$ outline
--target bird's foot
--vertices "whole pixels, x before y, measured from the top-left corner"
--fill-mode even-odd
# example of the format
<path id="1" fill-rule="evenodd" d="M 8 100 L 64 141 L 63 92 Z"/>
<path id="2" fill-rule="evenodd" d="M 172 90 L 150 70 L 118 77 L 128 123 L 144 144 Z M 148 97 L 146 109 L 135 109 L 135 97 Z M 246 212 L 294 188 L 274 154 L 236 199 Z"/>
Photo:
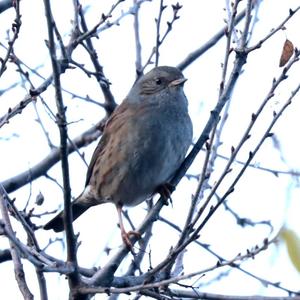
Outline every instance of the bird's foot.
<path id="1" fill-rule="evenodd" d="M 121 235 L 123 242 L 130 251 L 134 254 L 133 247 L 132 242 L 131 244 L 130 236 L 134 236 L 138 239 L 142 238 L 141 237 L 141 234 L 139 232 L 135 231 L 130 231 L 126 232 L 125 230 L 121 230 Z"/>
<path id="2" fill-rule="evenodd" d="M 157 191 L 161 196 L 164 200 L 165 201 L 165 205 L 168 205 L 168 199 L 172 205 L 172 200 L 171 195 L 175 188 L 172 184 L 168 183 L 166 183 L 158 187 Z"/>
<path id="3" fill-rule="evenodd" d="M 119 224 L 121 232 L 121 235 L 123 242 L 133 255 L 135 254 L 133 250 L 133 246 L 130 240 L 130 236 L 134 236 L 138 239 L 142 238 L 141 237 L 141 235 L 139 232 L 135 231 L 129 231 L 127 232 L 124 227 L 122 216 L 122 205 L 118 204 L 116 206 L 118 214 L 119 220 Z"/>

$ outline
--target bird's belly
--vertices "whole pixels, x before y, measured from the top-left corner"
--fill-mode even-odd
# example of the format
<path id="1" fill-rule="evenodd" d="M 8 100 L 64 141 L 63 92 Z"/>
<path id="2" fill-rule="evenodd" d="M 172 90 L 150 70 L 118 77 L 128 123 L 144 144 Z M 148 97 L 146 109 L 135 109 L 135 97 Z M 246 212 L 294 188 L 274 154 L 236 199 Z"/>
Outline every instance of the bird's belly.
<path id="1" fill-rule="evenodd" d="M 180 151 L 181 155 L 178 157 L 178 152 L 170 143 L 172 141 L 168 140 L 162 144 L 160 143 L 156 145 L 156 149 L 145 149 L 145 153 L 140 153 L 140 158 L 135 155 L 129 160 L 132 162 L 124 172 L 123 180 L 119 182 L 118 189 L 114 195 L 118 195 L 118 201 L 127 206 L 135 206 L 151 196 L 157 191 L 158 187 L 168 182 L 176 170 L 177 170 L 184 158 L 186 150 Z"/>
<path id="2" fill-rule="evenodd" d="M 99 188 L 98 192 L 100 197 L 108 200 L 109 202 L 118 203 L 128 206 L 135 206 L 148 198 L 156 192 L 158 187 L 168 182 L 179 167 L 184 158 L 191 141 L 192 135 L 191 128 L 184 126 L 174 118 L 173 124 L 163 122 L 159 123 L 147 120 L 145 120 L 144 127 L 145 131 L 137 131 L 128 138 L 124 139 L 114 154 L 103 158 L 111 160 L 111 162 L 106 164 L 112 168 L 99 172 L 103 175 L 99 179 Z M 131 143 L 130 148 L 127 143 Z"/>

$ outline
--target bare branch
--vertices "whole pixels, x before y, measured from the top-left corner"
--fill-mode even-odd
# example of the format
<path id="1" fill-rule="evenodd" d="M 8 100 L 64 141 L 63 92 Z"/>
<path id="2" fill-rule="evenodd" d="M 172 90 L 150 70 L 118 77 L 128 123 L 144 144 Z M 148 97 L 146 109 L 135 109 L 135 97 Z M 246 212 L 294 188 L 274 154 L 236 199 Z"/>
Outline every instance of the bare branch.
<path id="1" fill-rule="evenodd" d="M 36 90 L 32 91 L 30 91 L 18 105 L 13 108 L 9 108 L 8 112 L 4 115 L 5 116 L 0 117 L 0 128 L 4 125 L 8 123 L 10 119 L 18 114 L 22 113 L 23 109 L 34 100 L 36 99 L 36 97 L 45 91 L 51 83 L 53 79 L 53 76 L 51 76 L 43 82 Z"/>
<path id="2" fill-rule="evenodd" d="M 199 48 L 195 50 L 189 54 L 187 56 L 184 60 L 177 65 L 177 66 L 180 70 L 184 70 L 186 68 L 191 64 L 203 54 L 213 47 L 216 43 L 220 41 L 222 37 L 224 37 L 228 29 L 228 26 L 224 26 L 226 27 L 221 28 L 212 38 Z M 246 14 L 246 9 L 243 10 L 243 11 L 236 16 L 235 20 L 234 25 L 238 24 L 241 20 L 243 20 Z M 254 5 L 257 1 L 253 1 Z"/>
<path id="3" fill-rule="evenodd" d="M 92 43 L 91 37 L 89 36 L 88 35 L 85 41 L 86 43 L 86 49 L 87 49 L 90 56 L 92 62 L 96 71 L 96 78 L 99 83 L 104 96 L 105 100 L 104 106 L 108 115 L 110 115 L 116 107 L 116 103 L 114 97 L 111 92 L 109 87 L 110 83 L 109 82 L 106 78 L 103 71 L 103 67 L 101 66 L 99 62 L 97 53 Z M 79 6 L 79 14 L 81 21 L 81 25 L 84 32 L 87 32 L 88 30 L 84 15 L 81 6 Z M 118 4 L 121 2 L 120 0 Z"/>
<path id="4" fill-rule="evenodd" d="M 62 95 L 59 69 L 60 67 L 57 60 L 56 55 L 54 36 L 54 23 L 49 0 L 44 0 L 48 31 L 49 41 L 49 49 L 53 72 L 57 111 L 56 121 L 60 134 L 60 154 L 62 166 L 62 170 L 64 191 L 64 227 L 66 232 L 67 246 L 67 260 L 74 270 L 69 275 L 70 295 L 74 294 L 74 299 L 81 299 L 76 296 L 76 289 L 80 282 L 78 268 L 76 253 L 76 240 L 73 229 L 72 222 L 73 218 L 71 204 L 71 193 L 69 169 L 68 158 L 68 151 L 67 142 L 68 138 L 67 129 L 67 123 Z"/>
<path id="5" fill-rule="evenodd" d="M 136 54 L 136 60 L 135 64 L 137 77 L 139 77 L 142 73 L 142 59 L 141 55 L 142 51 L 140 36 L 139 27 L 139 12 L 140 4 L 138 4 L 137 0 L 134 0 L 134 4 L 137 5 L 138 5 L 137 8 L 136 12 L 134 15 L 134 23 L 133 25 L 135 38 Z"/>
<path id="6" fill-rule="evenodd" d="M 34 298 L 28 287 L 24 271 L 19 252 L 18 251 L 15 244 L 9 238 L 10 250 L 12 258 L 12 259 L 14 263 L 15 277 L 18 284 L 20 290 L 23 295 L 24 299 L 25 299 L 29 300 Z M 15 236 L 15 234 L 13 231 L 9 217 L 8 210 L 8 196 L 5 190 L 1 184 L 0 185 L 0 208 L 4 224 L 0 224 L 5 228 L 3 228 L 5 231 L 10 233 L 10 235 Z"/>
<path id="7" fill-rule="evenodd" d="M 248 249 L 245 254 L 239 254 L 234 258 L 230 260 L 226 261 L 217 262 L 217 264 L 200 271 L 198 271 L 164 280 L 159 280 L 155 282 L 151 283 L 144 283 L 140 285 L 122 288 L 115 288 L 101 287 L 97 288 L 93 287 L 83 287 L 79 290 L 83 293 L 106 293 L 113 294 L 127 293 L 135 291 L 145 290 L 151 288 L 158 288 L 162 286 L 168 286 L 169 284 L 176 283 L 180 282 L 180 281 L 204 274 L 212 270 L 222 267 L 226 266 L 230 266 L 234 267 L 236 265 L 240 262 L 248 258 L 252 258 L 261 252 L 266 250 L 270 244 L 274 242 L 274 240 L 271 241 L 265 240 L 263 244 L 259 247 L 257 246 L 252 249 Z"/>
<path id="8" fill-rule="evenodd" d="M 13 47 L 18 37 L 21 25 L 21 19 L 20 8 L 19 4 L 20 0 L 14 0 L 16 1 L 11 1 L 11 4 L 15 7 L 16 15 L 14 22 L 12 25 L 12 29 L 13 35 L 12 39 L 9 40 L 8 45 L 8 49 L 5 58 L 0 60 L 1 65 L 0 70 L 0 78 L 6 69 L 6 65 L 11 54 L 13 50 Z M 4 6 L 0 7 L 0 14 L 1 12 L 1 7 L 4 11 L 7 7 L 7 3 L 2 3 L 3 5 Z"/>
<path id="9" fill-rule="evenodd" d="M 288 21 L 300 10 L 300 6 L 299 6 L 294 10 L 290 10 L 289 14 L 276 28 L 271 30 L 269 34 L 268 34 L 256 44 L 248 48 L 248 52 L 250 52 L 259 48 L 269 39 L 276 33 L 280 30 L 282 30 Z"/>
<path id="10" fill-rule="evenodd" d="M 60 161 L 60 153 L 58 148 L 54 148 L 45 158 L 36 165 L 29 170 L 21 173 L 13 177 L 2 182 L 2 184 L 9 194 L 10 193 L 18 189 L 32 181 L 46 174 L 49 170 L 52 167 L 58 162 Z M 68 146 L 68 153 L 70 154 L 74 152 L 76 148 L 80 148 L 88 145 L 94 141 L 99 138 L 101 125 L 98 124 L 92 127 L 73 140 Z"/>

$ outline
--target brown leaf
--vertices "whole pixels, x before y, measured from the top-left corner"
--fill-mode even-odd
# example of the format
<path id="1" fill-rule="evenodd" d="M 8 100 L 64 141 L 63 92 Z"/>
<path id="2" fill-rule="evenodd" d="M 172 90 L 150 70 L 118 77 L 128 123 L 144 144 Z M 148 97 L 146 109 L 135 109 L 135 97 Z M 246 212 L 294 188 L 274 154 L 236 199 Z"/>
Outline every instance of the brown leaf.
<path id="1" fill-rule="evenodd" d="M 293 44 L 290 40 L 286 39 L 286 40 L 283 47 L 282 52 L 280 59 L 279 67 L 283 67 L 289 60 L 293 54 L 294 52 L 294 48 Z"/>

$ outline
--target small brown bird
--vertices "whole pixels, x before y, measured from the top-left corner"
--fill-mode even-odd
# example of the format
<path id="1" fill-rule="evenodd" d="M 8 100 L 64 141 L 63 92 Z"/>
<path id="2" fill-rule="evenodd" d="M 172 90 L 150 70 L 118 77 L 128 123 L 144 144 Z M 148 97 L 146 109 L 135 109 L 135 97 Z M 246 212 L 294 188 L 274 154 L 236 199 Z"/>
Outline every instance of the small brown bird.
<path id="1" fill-rule="evenodd" d="M 174 67 L 162 66 L 155 68 L 140 78 L 133 86 L 125 100 L 116 109 L 107 122 L 101 139 L 93 154 L 87 173 L 85 188 L 81 195 L 72 202 L 73 219 L 76 219 L 89 208 L 96 205 L 110 202 L 115 204 L 117 208 L 122 237 L 125 244 L 130 246 L 129 234 L 125 231 L 122 220 L 121 211 L 123 206 L 135 206 L 153 195 L 158 189 L 167 184 L 181 164 L 192 141 L 192 124 L 188 112 L 188 102 L 183 90 L 183 85 L 186 80 L 180 70 Z M 47 230 L 52 229 L 57 232 L 64 230 L 63 219 L 63 212 L 61 212 L 43 227 Z"/>

